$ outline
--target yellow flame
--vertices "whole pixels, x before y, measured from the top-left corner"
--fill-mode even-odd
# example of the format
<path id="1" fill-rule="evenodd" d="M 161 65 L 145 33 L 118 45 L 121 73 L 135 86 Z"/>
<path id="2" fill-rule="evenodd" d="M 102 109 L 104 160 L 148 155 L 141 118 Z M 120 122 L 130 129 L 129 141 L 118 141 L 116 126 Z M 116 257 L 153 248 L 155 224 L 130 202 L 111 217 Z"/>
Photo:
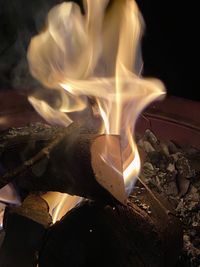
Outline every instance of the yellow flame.
<path id="1" fill-rule="evenodd" d="M 3 222 L 4 214 L 6 206 L 4 203 L 3 205 L 0 201 L 0 230 L 2 230 L 3 226 Z"/>
<path id="2" fill-rule="evenodd" d="M 132 133 L 130 129 L 131 128 L 127 129 L 127 133 L 128 135 L 129 141 L 126 148 L 123 151 L 123 163 L 124 161 L 123 168 L 124 166 L 123 175 L 126 188 L 126 192 L 128 196 L 131 192 L 131 188 L 132 189 L 137 179 L 138 173 L 139 175 L 141 165 L 140 158 L 137 147 L 134 141 Z"/>
<path id="3" fill-rule="evenodd" d="M 1 116 L 0 119 L 0 127 L 1 127 L 7 124 L 8 120 L 6 117 Z"/>
<path id="4" fill-rule="evenodd" d="M 71 195 L 58 192 L 49 192 L 45 194 L 41 197 L 48 203 L 49 207 L 49 212 L 51 215 L 54 223 L 59 220 L 69 211 L 80 202 L 81 202 L 82 198 L 77 196 L 71 196 Z"/>
<path id="5" fill-rule="evenodd" d="M 46 102 L 38 100 L 36 96 L 29 98 L 39 113 L 52 123 L 59 123 L 66 126 L 70 121 L 65 112 L 72 110 L 82 110 L 88 105 L 87 101 L 87 97 L 91 97 L 95 98 L 104 124 L 104 133 L 109 134 L 117 134 L 121 136 L 121 146 L 123 157 L 124 179 L 126 186 L 130 185 L 129 189 L 130 191 L 131 183 L 137 177 L 140 169 L 140 163 L 138 151 L 133 138 L 135 125 L 137 119 L 143 109 L 150 103 L 156 99 L 161 98 L 165 93 L 164 85 L 158 79 L 145 79 L 140 75 L 143 66 L 140 43 L 144 23 L 138 7 L 134 0 L 117 0 L 109 2 L 108 0 L 85 0 L 84 3 L 85 14 L 82 14 L 78 5 L 72 2 L 64 3 L 56 6 L 49 12 L 47 20 L 47 26 L 44 31 L 32 39 L 28 51 L 28 61 L 32 75 L 48 88 L 58 90 L 63 99 L 61 107 L 57 110 L 53 110 Z M 108 155 L 103 155 L 105 161 L 109 162 L 109 149 L 104 148 Z M 43 112 L 44 109 L 48 111 Z"/>

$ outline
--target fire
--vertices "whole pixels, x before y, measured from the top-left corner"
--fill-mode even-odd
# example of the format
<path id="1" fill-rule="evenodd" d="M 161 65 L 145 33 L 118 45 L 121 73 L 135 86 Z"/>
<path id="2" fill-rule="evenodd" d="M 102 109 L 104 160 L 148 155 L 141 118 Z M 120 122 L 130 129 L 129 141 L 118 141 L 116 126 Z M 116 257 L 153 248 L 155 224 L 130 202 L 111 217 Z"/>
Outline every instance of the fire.
<path id="1" fill-rule="evenodd" d="M 48 192 L 41 197 L 45 200 L 46 200 L 50 208 L 49 212 L 52 216 L 53 222 L 54 223 L 59 220 L 70 210 L 79 203 L 81 202 L 82 198 L 77 196 L 72 196 L 67 194 L 56 192 Z"/>
<path id="2" fill-rule="evenodd" d="M 123 176 L 127 194 L 129 193 L 140 171 L 140 159 L 134 139 L 134 130 L 136 121 L 141 112 L 149 103 L 165 95 L 164 85 L 158 79 L 144 79 L 141 74 L 143 64 L 141 54 L 140 42 L 144 25 L 142 17 L 136 3 L 132 0 L 118 0 L 114 1 L 102 0 L 84 0 L 84 14 L 82 14 L 79 6 L 75 3 L 70 2 L 57 5 L 48 13 L 47 25 L 43 32 L 32 38 L 28 51 L 28 58 L 31 74 L 46 87 L 55 90 L 59 93 L 61 102 L 53 108 L 48 102 L 38 99 L 36 95 L 29 97 L 30 102 L 43 117 L 51 123 L 55 123 L 66 126 L 72 122 L 66 112 L 85 110 L 88 104 L 88 98 L 95 98 L 103 123 L 103 133 L 121 135 L 121 147 L 123 158 Z M 109 149 L 105 148 L 104 159 L 109 165 L 110 161 Z"/>
<path id="3" fill-rule="evenodd" d="M 20 205 L 21 204 L 21 200 L 15 189 L 12 184 L 9 184 L 0 189 L 0 230 L 2 229 L 3 225 L 3 221 L 4 213 L 6 206 L 6 204 L 16 205 Z"/>

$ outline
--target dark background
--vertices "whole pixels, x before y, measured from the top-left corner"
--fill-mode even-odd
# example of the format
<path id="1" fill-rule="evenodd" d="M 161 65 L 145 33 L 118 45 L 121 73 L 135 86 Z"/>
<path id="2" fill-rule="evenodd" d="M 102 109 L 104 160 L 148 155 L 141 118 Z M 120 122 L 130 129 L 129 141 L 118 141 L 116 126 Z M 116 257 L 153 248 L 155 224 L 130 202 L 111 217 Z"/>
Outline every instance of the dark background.
<path id="1" fill-rule="evenodd" d="M 146 29 L 144 34 L 143 43 L 144 76 L 151 76 L 159 78 L 164 82 L 167 88 L 168 94 L 174 95 L 196 100 L 200 100 L 198 77 L 196 73 L 198 69 L 198 61 L 197 57 L 198 51 L 196 41 L 198 37 L 198 18 L 200 15 L 195 15 L 199 9 L 192 4 L 185 1 L 143 0 L 136 0 L 139 6 L 146 22 Z M 57 0 L 0 0 L 0 89 L 9 89 L 30 87 L 29 80 L 29 75 L 27 74 L 26 51 L 31 36 L 41 29 L 48 11 L 53 5 L 63 1 Z"/>
<path id="2" fill-rule="evenodd" d="M 197 72 L 199 68 L 198 51 L 197 41 L 199 33 L 199 26 L 200 10 L 198 6 L 198 1 L 160 0 L 137 0 L 146 23 L 146 29 L 143 41 L 144 75 L 157 77 L 164 81 L 166 85 L 169 94 L 180 96 L 196 100 L 200 100 L 199 75 Z"/>

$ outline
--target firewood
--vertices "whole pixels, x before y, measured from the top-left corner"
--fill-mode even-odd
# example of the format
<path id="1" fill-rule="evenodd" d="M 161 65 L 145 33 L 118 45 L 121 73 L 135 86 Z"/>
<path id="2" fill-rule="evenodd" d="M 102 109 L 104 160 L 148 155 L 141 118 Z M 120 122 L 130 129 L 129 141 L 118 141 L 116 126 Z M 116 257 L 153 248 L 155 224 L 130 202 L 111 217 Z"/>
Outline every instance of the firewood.
<path id="1" fill-rule="evenodd" d="M 37 142 L 38 141 L 47 141 L 52 139 L 56 136 L 58 132 L 59 132 L 65 129 L 62 127 L 56 126 L 52 126 L 42 123 L 38 122 L 38 123 L 27 125 L 22 127 L 14 128 L 10 128 L 1 132 L 0 134 L 1 152 L 2 153 L 12 147 L 16 148 L 17 150 L 17 145 L 27 144 L 31 141 Z"/>
<path id="2" fill-rule="evenodd" d="M 46 229 L 51 225 L 52 221 L 50 216 L 48 212 L 48 205 L 44 200 L 37 196 L 29 196 L 23 202 L 22 206 L 18 207 L 11 207 L 7 208 L 4 217 L 4 226 L 5 236 L 0 251 L 0 267 L 36 267 L 38 260 L 38 252 L 41 248 L 46 233 Z"/>
<path id="3" fill-rule="evenodd" d="M 31 167 L 35 165 L 35 164 L 43 159 L 43 158 L 48 157 L 49 154 L 55 145 L 56 146 L 63 137 L 64 135 L 63 131 L 62 133 L 58 134 L 57 138 L 46 147 L 44 148 L 32 158 L 24 162 L 25 163 L 21 165 L 13 170 L 10 171 L 3 175 L 1 178 L 0 188 L 4 187 L 7 184 L 13 180 L 11 179 L 13 179 L 21 174 L 22 174 Z"/>
<path id="4" fill-rule="evenodd" d="M 120 141 L 118 136 L 109 136 L 109 139 L 114 143 L 113 148 L 119 161 L 117 162 L 120 174 L 117 172 L 102 159 L 101 155 L 108 137 L 102 135 L 84 134 L 76 136 L 72 135 L 65 135 L 59 143 L 49 152 L 47 161 L 43 163 L 46 167 L 44 173 L 40 174 L 41 164 L 36 165 L 18 177 L 17 177 L 16 182 L 19 187 L 24 190 L 35 191 L 57 191 L 74 195 L 82 196 L 88 198 L 105 201 L 111 201 L 113 196 L 122 202 L 125 202 L 125 196 L 122 173 L 120 146 Z"/>
<path id="5" fill-rule="evenodd" d="M 2 187 L 6 184 L 14 179 L 18 187 L 29 192 L 32 191 L 57 191 L 74 195 L 77 195 L 92 199 L 111 200 L 113 196 L 124 203 L 126 198 L 124 189 L 122 173 L 122 163 L 119 137 L 94 134 L 90 134 L 91 129 L 80 127 L 80 125 L 72 124 L 67 128 L 58 132 L 56 136 L 47 146 L 43 148 L 35 155 L 30 159 L 26 160 L 23 164 L 3 175 L 0 179 L 0 187 Z M 108 148 L 114 152 L 110 153 L 116 157 L 111 159 L 116 164 L 115 168 L 106 163 L 106 159 L 101 158 L 107 143 L 111 146 Z M 118 168 L 118 172 L 114 169 Z"/>
<path id="6" fill-rule="evenodd" d="M 68 132 L 81 133 L 97 133 L 92 126 L 85 123 L 81 121 L 73 123 L 66 128 L 62 127 L 55 126 L 51 126 L 43 123 L 38 123 L 32 124 L 22 127 L 14 128 L 10 128 L 7 130 L 0 133 L 0 160 L 2 165 L 4 169 L 9 170 L 17 167 L 25 161 L 26 161 L 33 157 L 43 149 L 56 140 L 63 133 L 68 134 Z M 97 121 L 92 120 L 92 121 L 98 130 Z"/>
<path id="7" fill-rule="evenodd" d="M 165 207 L 166 203 L 161 200 L 162 205 L 158 205 L 155 200 L 149 192 L 142 188 L 140 195 L 140 200 L 131 195 L 127 206 L 118 204 L 114 205 L 102 205 L 98 203 L 90 201 L 86 201 L 65 215 L 62 220 L 51 227 L 49 231 L 47 239 L 39 256 L 39 267 L 57 267 L 71 266 L 84 267 L 101 266 L 130 267 L 135 266 L 170 267 L 174 266 L 180 254 L 182 246 L 182 231 L 178 219 L 171 213 L 167 212 L 169 207 Z M 134 199 L 138 200 L 134 204 Z M 136 206 L 139 201 L 141 204 Z"/>

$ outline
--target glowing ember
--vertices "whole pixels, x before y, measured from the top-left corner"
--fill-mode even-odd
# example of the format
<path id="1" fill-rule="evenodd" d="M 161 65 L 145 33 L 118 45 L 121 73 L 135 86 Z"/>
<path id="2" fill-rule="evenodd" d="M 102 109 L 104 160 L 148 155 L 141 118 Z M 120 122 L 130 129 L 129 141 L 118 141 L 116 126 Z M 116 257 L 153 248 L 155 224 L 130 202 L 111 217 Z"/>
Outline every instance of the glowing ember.
<path id="1" fill-rule="evenodd" d="M 140 42 L 143 24 L 142 17 L 135 2 L 131 0 L 119 0 L 110 2 L 106 0 L 84 0 L 84 6 L 85 14 L 83 15 L 78 5 L 72 2 L 64 3 L 56 6 L 49 12 L 46 29 L 31 40 L 28 52 L 28 58 L 31 74 L 46 87 L 56 90 L 60 95 L 59 101 L 55 99 L 54 108 L 44 101 L 38 99 L 36 95 L 29 97 L 30 102 L 43 117 L 51 123 L 55 123 L 66 126 L 71 123 L 71 119 L 67 116 L 67 112 L 84 110 L 87 106 L 89 97 L 95 99 L 103 122 L 103 129 L 101 133 L 121 135 L 121 148 L 123 159 L 123 176 L 127 194 L 129 193 L 140 171 L 140 158 L 133 137 L 136 120 L 143 109 L 151 102 L 165 94 L 164 85 L 157 79 L 145 79 L 140 76 L 142 68 L 142 60 L 140 50 Z M 112 164 L 109 147 L 109 137 L 101 156 L 107 164 Z"/>

